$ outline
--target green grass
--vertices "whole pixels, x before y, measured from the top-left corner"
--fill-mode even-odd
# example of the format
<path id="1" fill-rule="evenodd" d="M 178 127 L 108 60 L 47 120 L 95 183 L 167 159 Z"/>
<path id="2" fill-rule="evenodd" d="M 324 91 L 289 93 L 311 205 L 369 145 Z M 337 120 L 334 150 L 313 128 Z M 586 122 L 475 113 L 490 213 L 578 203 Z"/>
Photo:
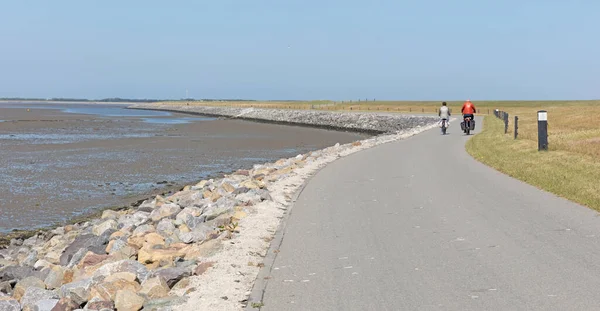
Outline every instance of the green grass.
<path id="1" fill-rule="evenodd" d="M 492 116 L 485 118 L 483 131 L 468 141 L 466 145 L 467 151 L 476 159 L 510 176 L 570 200 L 600 211 L 600 160 L 594 156 L 573 150 L 557 148 L 544 152 L 537 151 L 537 141 L 529 139 L 522 139 L 514 140 L 512 134 L 504 135 L 504 123 Z"/>

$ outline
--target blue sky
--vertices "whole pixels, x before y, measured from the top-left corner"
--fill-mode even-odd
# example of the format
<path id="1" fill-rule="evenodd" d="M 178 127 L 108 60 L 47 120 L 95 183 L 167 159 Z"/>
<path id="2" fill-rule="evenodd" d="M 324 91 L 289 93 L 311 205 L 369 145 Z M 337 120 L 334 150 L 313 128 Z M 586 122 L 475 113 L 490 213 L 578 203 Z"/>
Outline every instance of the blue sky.
<path id="1" fill-rule="evenodd" d="M 188 88 L 190 97 L 203 98 L 294 99 L 328 99 L 343 100 L 363 98 L 419 100 L 506 99 L 600 99 L 600 1 L 554 0 L 416 0 L 412 1 L 298 0 L 256 1 L 236 0 L 190 1 L 21 1 L 0 2 L 0 97 L 183 98 Z"/>

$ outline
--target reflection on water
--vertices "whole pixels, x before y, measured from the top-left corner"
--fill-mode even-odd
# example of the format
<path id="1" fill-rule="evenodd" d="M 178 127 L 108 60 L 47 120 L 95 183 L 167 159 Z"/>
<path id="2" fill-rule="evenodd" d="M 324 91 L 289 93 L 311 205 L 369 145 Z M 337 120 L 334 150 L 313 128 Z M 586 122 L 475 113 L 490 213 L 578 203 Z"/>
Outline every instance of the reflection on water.
<path id="1" fill-rule="evenodd" d="M 140 110 L 126 109 L 127 105 L 111 104 L 112 105 L 100 104 L 38 104 L 32 103 L 20 104 L 11 103 L 7 104 L 0 104 L 0 108 L 29 109 L 58 110 L 65 113 L 92 115 L 102 117 L 162 117 L 171 116 L 171 113 L 162 111 L 146 110 Z"/>
<path id="2" fill-rule="evenodd" d="M 84 141 L 108 139 L 133 138 L 150 137 L 155 136 L 155 134 L 149 133 L 130 133 L 112 134 L 108 133 L 98 134 L 86 134 L 82 133 L 72 134 L 65 133 L 61 134 L 57 133 L 19 133 L 17 134 L 0 134 L 0 141 L 4 140 L 9 141 L 26 141 L 30 144 L 65 144 Z"/>
<path id="3" fill-rule="evenodd" d="M 215 118 L 203 117 L 185 117 L 181 118 L 143 118 L 144 123 L 157 124 L 185 124 L 190 123 L 196 121 L 206 121 L 215 120 Z"/>
<path id="4" fill-rule="evenodd" d="M 85 106 L 70 107 L 62 110 L 63 112 L 77 114 L 81 114 L 94 115 L 104 117 L 158 117 L 171 116 L 172 114 L 168 112 L 160 111 L 140 110 L 126 109 L 125 106 L 116 107 L 111 105 L 112 106 L 105 106 L 83 107 Z"/>

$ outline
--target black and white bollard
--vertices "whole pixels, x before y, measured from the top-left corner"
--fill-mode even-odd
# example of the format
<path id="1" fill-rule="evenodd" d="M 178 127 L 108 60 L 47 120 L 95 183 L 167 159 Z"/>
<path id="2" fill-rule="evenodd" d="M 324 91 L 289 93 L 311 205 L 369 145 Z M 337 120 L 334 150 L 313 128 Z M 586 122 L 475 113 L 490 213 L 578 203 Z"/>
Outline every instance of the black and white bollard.
<path id="1" fill-rule="evenodd" d="M 537 121 L 538 119 L 538 151 L 543 151 L 541 150 L 547 151 L 548 149 L 548 144 L 547 123 L 547 111 L 541 110 L 542 111 L 538 111 L 538 115 Z"/>
<path id="2" fill-rule="evenodd" d="M 515 116 L 514 119 L 514 139 L 517 139 L 518 135 L 518 116 Z"/>

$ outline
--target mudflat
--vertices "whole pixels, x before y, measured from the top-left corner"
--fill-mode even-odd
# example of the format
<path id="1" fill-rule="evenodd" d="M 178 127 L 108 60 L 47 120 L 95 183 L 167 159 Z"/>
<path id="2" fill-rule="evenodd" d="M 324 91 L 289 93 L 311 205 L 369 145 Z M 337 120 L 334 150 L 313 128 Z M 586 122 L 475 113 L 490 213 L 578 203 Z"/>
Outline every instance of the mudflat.
<path id="1" fill-rule="evenodd" d="M 219 119 L 164 112 L 123 111 L 121 115 L 106 113 L 93 114 L 65 108 L 58 109 L 42 106 L 0 106 L 0 197 L 0 233 L 16 229 L 29 229 L 64 223 L 75 217 L 92 213 L 106 207 L 126 205 L 151 195 L 167 191 L 204 178 L 313 150 L 319 149 L 339 143 L 345 143 L 365 138 L 362 134 L 225 119 Z"/>

